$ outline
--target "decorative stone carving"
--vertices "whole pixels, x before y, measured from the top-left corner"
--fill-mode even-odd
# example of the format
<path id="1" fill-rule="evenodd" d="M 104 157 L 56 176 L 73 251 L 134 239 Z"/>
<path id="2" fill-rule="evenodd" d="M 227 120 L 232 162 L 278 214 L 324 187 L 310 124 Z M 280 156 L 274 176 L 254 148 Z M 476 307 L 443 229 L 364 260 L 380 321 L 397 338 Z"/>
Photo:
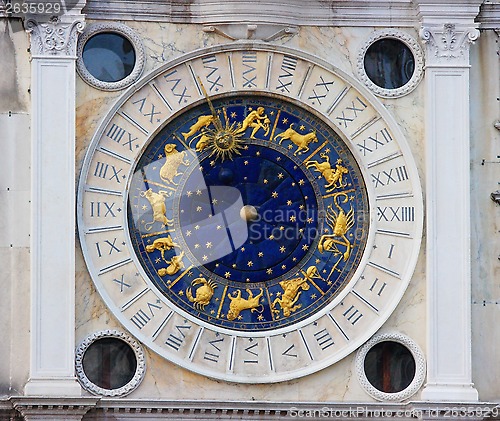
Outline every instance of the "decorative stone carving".
<path id="1" fill-rule="evenodd" d="M 10 399 L 13 407 L 22 415 L 25 420 L 44 420 L 79 421 L 92 408 L 94 408 L 99 398 L 89 397 L 67 398 L 29 397 L 14 397 Z M 18 419 L 17 417 L 12 419 Z"/>
<path id="2" fill-rule="evenodd" d="M 424 356 L 419 346 L 413 340 L 402 334 L 393 332 L 380 334 L 374 336 L 358 350 L 355 361 L 355 365 L 358 378 L 361 385 L 369 395 L 378 400 L 383 401 L 387 401 L 400 402 L 412 396 L 419 390 L 423 383 L 426 375 L 426 364 Z M 413 380 L 407 388 L 397 393 L 386 393 L 377 389 L 369 382 L 365 373 L 364 366 L 365 357 L 370 349 L 377 344 L 385 341 L 396 342 L 406 347 L 411 353 L 415 361 L 415 375 Z"/>
<path id="3" fill-rule="evenodd" d="M 26 30 L 31 36 L 31 53 L 35 56 L 74 56 L 76 53 L 76 45 L 78 34 L 82 32 L 85 26 L 83 16 L 77 15 L 71 22 L 64 22 L 58 17 L 52 17 L 48 23 L 41 23 L 34 19 L 30 18 L 26 20 L 25 25 Z"/>
<path id="4" fill-rule="evenodd" d="M 77 48 L 77 57 L 76 68 L 81 78 L 87 83 L 96 88 L 107 91 L 113 91 L 126 88 L 139 79 L 143 72 L 145 63 L 145 52 L 142 40 L 136 32 L 126 25 L 117 22 L 94 23 L 88 26 L 79 38 Z M 116 82 L 110 82 L 102 81 L 94 77 L 86 68 L 82 56 L 84 47 L 87 41 L 93 36 L 100 33 L 116 33 L 124 37 L 130 41 L 134 48 L 136 60 L 132 72 L 124 78 Z"/>
<path id="5" fill-rule="evenodd" d="M 427 44 L 427 64 L 445 64 L 449 65 L 453 63 L 464 65 L 468 65 L 469 55 L 468 53 L 470 45 L 476 41 L 480 34 L 478 29 L 474 27 L 459 27 L 451 23 L 447 23 L 440 27 L 431 27 L 425 26 L 420 29 L 420 36 L 423 42 Z"/>
<path id="6" fill-rule="evenodd" d="M 96 395 L 115 397 L 124 396 L 130 393 L 138 387 L 143 380 L 146 370 L 145 354 L 141 345 L 129 335 L 123 332 L 116 330 L 105 330 L 93 333 L 89 336 L 80 344 L 76 350 L 75 361 L 75 368 L 77 376 L 82 386 L 88 391 Z M 103 338 L 114 338 L 119 339 L 125 342 L 131 347 L 135 354 L 137 363 L 136 372 L 128 384 L 116 389 L 105 389 L 98 386 L 90 381 L 84 371 L 83 366 L 83 358 L 86 351 L 92 343 Z"/>
<path id="7" fill-rule="evenodd" d="M 360 50 L 357 57 L 357 68 L 358 76 L 368 88 L 378 96 L 389 98 L 401 97 L 409 93 L 414 90 L 422 78 L 424 65 L 424 56 L 421 48 L 416 39 L 415 39 L 405 32 L 393 29 L 387 29 L 374 32 L 364 44 Z M 364 61 L 367 50 L 374 42 L 386 38 L 391 38 L 396 39 L 404 43 L 411 51 L 414 57 L 415 63 L 415 67 L 414 72 L 410 80 L 402 87 L 394 89 L 388 89 L 378 86 L 370 80 L 365 70 Z"/>
<path id="8" fill-rule="evenodd" d="M 295 36 L 298 32 L 298 27 L 294 26 L 281 25 L 277 24 L 253 24 L 239 23 L 236 24 L 205 25 L 202 30 L 207 33 L 216 33 L 225 37 L 231 40 L 240 40 L 244 39 L 253 40 L 259 40 L 267 42 L 273 41 L 286 36 Z"/>

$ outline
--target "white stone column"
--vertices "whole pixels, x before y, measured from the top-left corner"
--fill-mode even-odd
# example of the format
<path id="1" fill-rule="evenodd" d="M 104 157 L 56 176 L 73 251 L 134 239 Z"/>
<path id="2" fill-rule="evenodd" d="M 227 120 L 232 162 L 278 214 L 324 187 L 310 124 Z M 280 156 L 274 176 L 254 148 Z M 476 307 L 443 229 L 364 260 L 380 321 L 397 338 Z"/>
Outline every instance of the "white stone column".
<path id="1" fill-rule="evenodd" d="M 31 313 L 30 378 L 25 388 L 25 394 L 31 396 L 81 396 L 81 389 L 74 374 L 75 328 L 75 107 L 75 68 L 77 35 L 84 27 L 82 15 L 66 16 L 42 24 L 32 19 L 26 20 L 26 29 L 31 35 L 32 72 L 31 85 L 32 107 L 32 142 L 31 165 L 32 182 L 31 215 Z"/>
<path id="2" fill-rule="evenodd" d="M 425 80 L 426 86 L 425 113 L 426 135 L 426 168 L 427 278 L 427 342 L 428 381 L 422 393 L 422 399 L 430 401 L 478 401 L 478 394 L 472 382 L 471 363 L 471 297 L 470 204 L 470 144 L 469 111 L 469 45 L 480 35 L 474 25 L 452 24 L 434 22 L 426 26 L 425 22 L 420 34 L 426 45 L 426 61 Z"/>

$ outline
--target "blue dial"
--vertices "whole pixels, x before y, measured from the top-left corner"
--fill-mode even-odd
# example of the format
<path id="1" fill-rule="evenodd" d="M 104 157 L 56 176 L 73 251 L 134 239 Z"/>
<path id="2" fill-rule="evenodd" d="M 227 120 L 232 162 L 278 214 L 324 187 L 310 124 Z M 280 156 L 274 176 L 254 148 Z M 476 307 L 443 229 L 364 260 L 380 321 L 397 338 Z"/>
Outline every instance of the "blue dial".
<path id="1" fill-rule="evenodd" d="M 329 304 L 353 276 L 365 248 L 368 230 L 368 198 L 360 170 L 350 150 L 328 123 L 303 108 L 279 99 L 253 95 L 218 99 L 196 106 L 170 121 L 149 143 L 134 171 L 129 190 L 128 224 L 137 258 L 150 280 L 172 303 L 205 322 L 224 328 L 243 331 L 270 330 L 294 324 Z"/>

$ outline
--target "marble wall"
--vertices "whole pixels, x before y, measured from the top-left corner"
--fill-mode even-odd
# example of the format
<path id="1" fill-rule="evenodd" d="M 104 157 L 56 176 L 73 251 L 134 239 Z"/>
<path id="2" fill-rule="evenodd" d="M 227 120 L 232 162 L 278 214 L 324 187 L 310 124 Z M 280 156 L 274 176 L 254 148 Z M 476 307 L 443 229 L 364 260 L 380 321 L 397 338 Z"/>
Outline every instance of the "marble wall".
<path id="1" fill-rule="evenodd" d="M 297 380 L 271 385 L 249 385 L 228 383 L 209 379 L 182 369 L 147 350 L 147 375 L 141 386 L 131 394 L 130 398 L 197 399 L 218 399 L 222 396 L 226 399 L 242 400 L 325 401 L 373 401 L 359 384 L 354 371 L 354 353 L 332 366 L 317 373 Z M 181 55 L 200 48 L 233 42 L 216 33 L 205 33 L 201 25 L 191 25 L 128 21 L 127 25 L 131 27 L 143 38 L 146 50 L 145 74 Z M 301 27 L 298 34 L 284 37 L 272 43 L 300 49 L 324 59 L 356 78 L 357 53 L 372 33 L 375 28 L 333 28 Z M 424 350 L 426 345 L 425 320 L 425 252 L 422 248 L 415 273 L 406 293 L 398 306 L 381 331 L 397 331 L 409 336 Z M 77 342 L 82 341 L 87 335 L 99 330 L 111 328 L 121 329 L 119 324 L 106 308 L 95 289 L 85 267 L 81 251 L 77 249 L 76 312 L 77 316 L 76 331 Z M 99 123 L 119 96 L 120 92 L 110 93 L 96 90 L 78 78 L 77 88 L 77 172 L 81 167 L 84 153 Z M 412 92 L 400 99 L 384 99 L 380 100 L 395 118 L 406 138 L 414 155 L 422 181 L 424 156 L 423 133 L 423 83 Z M 415 30 L 405 29 L 412 37 L 419 37 Z M 419 393 L 412 398 L 419 399 Z"/>
<path id="2" fill-rule="evenodd" d="M 0 282 L 2 290 L 0 297 L 0 331 L 3 338 L 0 342 L 0 396 L 4 395 L 21 394 L 29 373 L 29 326 L 30 302 L 29 298 L 30 260 L 29 250 L 30 228 L 30 99 L 29 91 L 30 85 L 29 40 L 19 20 L 12 20 L 8 25 L 6 20 L 0 20 L 0 50 L 2 54 L 0 65 L 0 133 L 2 148 L 0 159 Z"/>
<path id="3" fill-rule="evenodd" d="M 500 207 L 490 199 L 490 193 L 500 189 L 500 131 L 493 126 L 500 118 L 500 68 L 499 64 L 500 38 L 498 31 L 488 30 L 482 31 L 480 39 L 471 51 L 471 166 L 472 276 L 472 347 L 474 380 L 482 400 L 496 400 L 500 394 L 500 387 L 495 370 L 490 370 L 500 362 L 500 333 L 497 322 L 500 316 Z"/>

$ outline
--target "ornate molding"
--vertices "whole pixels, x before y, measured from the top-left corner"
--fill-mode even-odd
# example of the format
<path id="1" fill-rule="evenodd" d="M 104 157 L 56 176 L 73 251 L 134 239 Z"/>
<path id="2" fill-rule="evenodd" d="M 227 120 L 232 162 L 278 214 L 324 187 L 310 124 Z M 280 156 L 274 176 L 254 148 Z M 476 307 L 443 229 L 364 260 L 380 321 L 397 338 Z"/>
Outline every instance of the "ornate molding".
<path id="1" fill-rule="evenodd" d="M 391 98 L 401 97 L 413 91 L 422 79 L 424 66 L 424 55 L 417 40 L 405 32 L 394 29 L 385 29 L 373 33 L 358 52 L 357 61 L 357 68 L 358 76 L 363 83 L 373 92 L 380 97 Z M 414 72 L 410 80 L 402 87 L 395 89 L 386 89 L 378 86 L 370 80 L 365 70 L 364 59 L 368 49 L 374 42 L 385 38 L 391 38 L 396 39 L 404 43 L 412 52 L 415 62 L 415 67 Z"/>
<path id="2" fill-rule="evenodd" d="M 237 23 L 233 24 L 205 25 L 202 30 L 207 33 L 216 33 L 225 37 L 231 40 L 259 40 L 267 42 L 273 41 L 288 36 L 295 36 L 298 32 L 298 27 L 294 26 L 274 24 L 256 24 Z"/>
<path id="3" fill-rule="evenodd" d="M 92 408 L 94 408 L 99 399 L 92 397 L 70 398 L 27 397 L 12 397 L 10 400 L 13 407 L 22 415 L 25 420 L 56 420 L 73 421 L 81 420 L 84 415 Z"/>
<path id="4" fill-rule="evenodd" d="M 124 396 L 130 393 L 138 387 L 143 380 L 146 370 L 146 364 L 144 351 L 141 345 L 129 335 L 123 332 L 116 330 L 103 330 L 90 335 L 77 347 L 75 355 L 75 368 L 77 377 L 83 388 L 95 395 L 114 397 Z M 103 338 L 114 338 L 122 340 L 130 346 L 135 353 L 137 364 L 136 371 L 132 379 L 125 385 L 117 389 L 104 389 L 91 382 L 84 371 L 83 364 L 83 358 L 87 349 L 96 341 Z"/>
<path id="5" fill-rule="evenodd" d="M 478 38 L 480 34 L 478 29 L 474 27 L 457 27 L 455 24 L 447 23 L 442 26 L 437 27 L 423 26 L 420 31 L 420 36 L 422 40 L 427 46 L 427 66 L 435 64 L 450 65 L 469 65 L 469 48 Z"/>
<path id="6" fill-rule="evenodd" d="M 425 380 L 426 372 L 426 363 L 423 353 L 418 345 L 411 339 L 401 333 L 393 332 L 375 335 L 364 345 L 358 350 L 355 361 L 356 372 L 361 385 L 370 396 L 380 401 L 386 401 L 399 402 L 409 398 L 419 390 Z M 413 380 L 407 388 L 397 393 L 385 393 L 375 388 L 369 381 L 365 373 L 364 366 L 365 357 L 370 349 L 377 344 L 385 341 L 396 342 L 404 346 L 410 351 L 414 358 L 415 362 L 415 375 Z"/>
<path id="7" fill-rule="evenodd" d="M 31 36 L 31 52 L 33 56 L 75 56 L 78 34 L 82 32 L 85 25 L 83 15 L 76 15 L 75 18 L 68 22 L 63 21 L 60 17 L 51 18 L 48 22 L 42 23 L 31 17 L 25 21 L 25 29 Z"/>

